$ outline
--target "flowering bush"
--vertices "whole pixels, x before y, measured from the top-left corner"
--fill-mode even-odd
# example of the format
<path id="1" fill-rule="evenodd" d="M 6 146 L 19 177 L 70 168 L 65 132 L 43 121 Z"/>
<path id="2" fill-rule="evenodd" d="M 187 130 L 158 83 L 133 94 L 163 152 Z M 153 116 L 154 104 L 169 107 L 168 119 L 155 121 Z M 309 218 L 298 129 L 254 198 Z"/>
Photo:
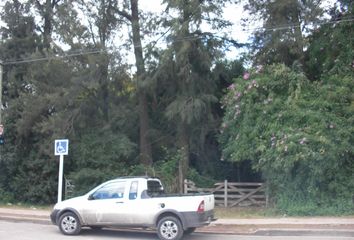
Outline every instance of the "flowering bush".
<path id="1" fill-rule="evenodd" d="M 286 192 L 293 197 L 310 198 L 320 202 L 325 199 L 345 198 L 349 200 L 354 192 L 354 164 L 353 159 L 354 117 L 353 93 L 354 84 L 352 75 L 328 77 L 320 83 L 311 83 L 303 73 L 293 71 L 283 65 L 274 65 L 255 70 L 250 72 L 248 78 L 239 78 L 227 89 L 227 93 L 222 101 L 225 112 L 219 138 L 223 151 L 223 158 L 230 161 L 236 161 L 251 160 L 254 168 L 260 171 L 276 194 L 280 195 Z"/>

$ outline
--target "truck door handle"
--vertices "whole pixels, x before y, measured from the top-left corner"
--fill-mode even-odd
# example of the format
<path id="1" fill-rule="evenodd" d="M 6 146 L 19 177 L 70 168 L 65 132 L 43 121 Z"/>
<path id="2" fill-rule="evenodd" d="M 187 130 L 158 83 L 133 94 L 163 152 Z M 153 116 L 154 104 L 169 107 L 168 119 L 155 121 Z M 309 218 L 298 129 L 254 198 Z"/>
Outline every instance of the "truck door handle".
<path id="1" fill-rule="evenodd" d="M 120 202 L 116 202 L 117 204 L 121 204 L 125 203 L 121 201 Z"/>

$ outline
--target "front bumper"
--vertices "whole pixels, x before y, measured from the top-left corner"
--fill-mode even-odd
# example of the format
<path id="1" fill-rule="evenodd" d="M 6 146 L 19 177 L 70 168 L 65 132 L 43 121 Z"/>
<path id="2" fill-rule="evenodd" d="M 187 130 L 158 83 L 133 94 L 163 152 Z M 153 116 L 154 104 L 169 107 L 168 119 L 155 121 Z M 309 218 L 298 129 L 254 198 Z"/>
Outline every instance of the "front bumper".
<path id="1" fill-rule="evenodd" d="M 55 209 L 51 212 L 50 216 L 51 222 L 55 225 L 57 225 L 57 218 L 59 211 L 58 209 Z"/>

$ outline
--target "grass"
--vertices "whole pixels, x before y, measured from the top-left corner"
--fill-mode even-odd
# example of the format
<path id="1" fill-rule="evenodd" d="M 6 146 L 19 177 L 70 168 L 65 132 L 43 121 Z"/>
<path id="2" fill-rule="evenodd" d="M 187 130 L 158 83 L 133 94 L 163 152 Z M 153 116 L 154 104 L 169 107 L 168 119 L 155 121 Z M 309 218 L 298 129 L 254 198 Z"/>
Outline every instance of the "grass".
<path id="1" fill-rule="evenodd" d="M 319 214 L 315 215 L 309 214 L 296 214 L 290 215 L 279 211 L 278 209 L 274 208 L 251 207 L 234 207 L 230 208 L 216 207 L 215 210 L 215 214 L 216 218 L 222 219 L 253 218 L 265 218 L 272 217 L 276 218 L 283 217 L 335 217 L 354 217 L 354 216 L 351 212 L 347 214 L 334 214 L 330 213 L 326 214 Z"/>
<path id="2" fill-rule="evenodd" d="M 15 203 L 17 204 L 7 203 L 5 204 L 0 202 L 0 208 L 4 208 L 21 209 L 33 209 L 46 210 L 50 210 L 54 207 L 51 205 L 35 205 L 31 204 Z"/>
<path id="3" fill-rule="evenodd" d="M 231 219 L 234 218 L 258 218 L 262 217 L 277 216 L 268 209 L 260 207 L 238 207 L 228 208 L 218 207 L 216 208 L 215 209 L 215 214 L 217 218 Z"/>

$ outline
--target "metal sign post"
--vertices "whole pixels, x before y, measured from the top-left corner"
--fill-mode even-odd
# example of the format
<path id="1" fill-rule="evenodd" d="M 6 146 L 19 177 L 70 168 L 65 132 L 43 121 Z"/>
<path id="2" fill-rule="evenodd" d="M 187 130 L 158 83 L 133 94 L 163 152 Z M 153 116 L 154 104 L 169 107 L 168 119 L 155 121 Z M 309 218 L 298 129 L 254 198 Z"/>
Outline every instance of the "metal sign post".
<path id="1" fill-rule="evenodd" d="M 62 195 L 63 177 L 64 158 L 64 155 L 68 155 L 69 141 L 68 139 L 61 139 L 59 140 L 55 140 L 55 147 L 54 145 L 55 153 L 54 151 L 55 156 L 60 156 L 59 168 L 58 185 L 58 198 L 57 202 L 61 202 L 62 200 Z"/>

